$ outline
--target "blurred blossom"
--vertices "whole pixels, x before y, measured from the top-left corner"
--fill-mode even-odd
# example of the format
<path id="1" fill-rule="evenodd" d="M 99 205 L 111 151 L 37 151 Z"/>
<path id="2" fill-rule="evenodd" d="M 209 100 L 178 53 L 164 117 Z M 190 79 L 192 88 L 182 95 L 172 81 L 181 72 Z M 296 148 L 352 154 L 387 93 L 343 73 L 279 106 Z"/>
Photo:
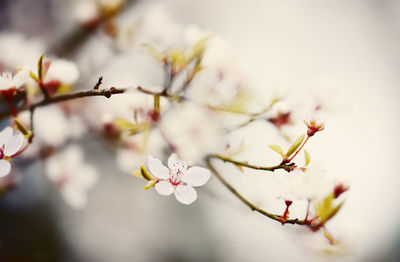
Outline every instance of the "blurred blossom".
<path id="1" fill-rule="evenodd" d="M 64 200 L 73 208 L 82 209 L 87 205 L 88 199 L 88 191 L 93 188 L 98 178 L 98 171 L 94 166 L 87 163 L 84 159 L 83 149 L 77 145 L 70 145 L 65 149 L 47 159 L 45 165 L 47 174 L 50 180 L 54 182 L 59 190 Z"/>
<path id="2" fill-rule="evenodd" d="M 7 71 L 2 73 L 0 76 L 0 91 L 2 90 L 6 90 L 12 88 L 18 88 L 25 84 L 28 78 L 28 74 L 27 71 L 23 70 L 21 70 L 13 76 L 12 73 Z"/>
<path id="3" fill-rule="evenodd" d="M 67 85 L 71 85 L 75 83 L 78 79 L 79 75 L 79 71 L 77 67 L 73 62 L 61 59 L 59 59 L 51 62 L 45 77 L 44 82 L 56 81 L 60 81 L 59 82 Z"/>
<path id="4" fill-rule="evenodd" d="M 190 164 L 197 163 L 202 160 L 205 155 L 210 152 L 214 152 L 224 147 L 221 143 L 219 137 L 221 134 L 221 124 L 213 112 L 201 107 L 187 103 L 183 103 L 170 110 L 163 118 L 161 124 L 161 130 L 164 132 L 167 139 L 174 147 L 179 156 L 186 160 Z"/>
<path id="5" fill-rule="evenodd" d="M 41 39 L 30 39 L 26 38 L 23 34 L 17 33 L 0 33 L 0 69 L 2 65 L 3 66 L 10 70 L 14 70 L 19 67 L 25 65 L 29 67 L 37 64 L 37 59 L 38 59 L 45 49 L 45 45 Z"/>
<path id="6" fill-rule="evenodd" d="M 326 170 L 318 163 L 311 164 L 304 170 L 298 168 L 289 173 L 282 171 L 276 171 L 275 175 L 267 178 L 267 186 L 269 194 L 274 195 L 285 200 L 305 200 L 309 199 L 316 200 L 324 197 L 333 190 L 334 185 L 332 180 L 326 175 Z"/>

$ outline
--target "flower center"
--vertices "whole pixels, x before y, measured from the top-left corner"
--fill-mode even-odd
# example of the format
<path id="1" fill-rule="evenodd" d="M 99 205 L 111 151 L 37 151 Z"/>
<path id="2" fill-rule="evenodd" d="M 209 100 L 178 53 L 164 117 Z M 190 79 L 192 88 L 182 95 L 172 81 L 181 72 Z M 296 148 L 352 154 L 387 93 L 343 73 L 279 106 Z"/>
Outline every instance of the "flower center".
<path id="1" fill-rule="evenodd" d="M 182 174 L 181 170 L 177 169 L 172 169 L 174 170 L 170 170 L 169 182 L 174 186 L 176 186 L 180 184 L 181 184 L 181 180 L 183 173 Z"/>

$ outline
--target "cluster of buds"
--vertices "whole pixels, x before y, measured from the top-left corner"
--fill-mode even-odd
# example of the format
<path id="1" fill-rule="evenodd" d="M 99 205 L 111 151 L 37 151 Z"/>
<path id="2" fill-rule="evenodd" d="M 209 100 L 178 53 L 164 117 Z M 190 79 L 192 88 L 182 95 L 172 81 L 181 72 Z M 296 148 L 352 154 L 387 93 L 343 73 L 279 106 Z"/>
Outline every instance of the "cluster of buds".
<path id="1" fill-rule="evenodd" d="M 304 122 L 308 128 L 307 133 L 307 134 L 310 138 L 312 136 L 317 132 L 324 130 L 325 126 L 324 122 L 322 120 L 314 118 L 310 118 L 312 119 L 304 120 Z"/>

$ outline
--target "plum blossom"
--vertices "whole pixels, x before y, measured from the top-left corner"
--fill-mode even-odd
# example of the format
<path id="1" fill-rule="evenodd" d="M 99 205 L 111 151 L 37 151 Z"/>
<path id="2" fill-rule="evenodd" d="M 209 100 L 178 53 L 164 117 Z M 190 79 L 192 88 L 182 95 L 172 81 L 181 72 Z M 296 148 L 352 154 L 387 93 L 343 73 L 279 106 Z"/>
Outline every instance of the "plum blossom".
<path id="1" fill-rule="evenodd" d="M 11 72 L 3 72 L 3 73 L 0 77 L 0 91 L 2 91 L 10 89 L 18 88 L 25 84 L 28 78 L 27 72 L 25 70 L 21 70 L 13 76 Z"/>
<path id="2" fill-rule="evenodd" d="M 45 83 L 51 83 L 52 81 L 56 81 L 62 84 L 68 85 L 72 85 L 78 80 L 79 76 L 79 71 L 77 67 L 73 62 L 61 59 L 57 59 L 59 60 L 52 61 L 49 67 L 45 77 L 44 80 Z"/>
<path id="3" fill-rule="evenodd" d="M 98 178 L 98 174 L 95 167 L 85 162 L 82 148 L 76 145 L 71 145 L 60 153 L 49 158 L 46 163 L 46 169 L 49 179 L 55 183 L 59 189 L 62 197 L 72 208 L 80 209 L 86 206 L 88 200 L 87 193 L 95 184 Z"/>
<path id="4" fill-rule="evenodd" d="M 24 137 L 21 132 L 14 130 L 10 127 L 7 127 L 0 132 L 0 177 L 3 177 L 9 174 L 11 170 L 11 165 L 9 161 L 13 155 L 17 153 L 21 148 L 24 142 Z"/>
<path id="5" fill-rule="evenodd" d="M 190 164 L 199 163 L 206 153 L 217 151 L 224 147 L 223 143 L 221 143 L 221 122 L 213 112 L 198 106 L 187 103 L 183 103 L 171 109 L 169 113 L 162 117 L 161 128 L 165 135 L 175 147 L 176 152 L 186 160 Z M 192 146 L 186 146 L 190 144 Z"/>
<path id="6" fill-rule="evenodd" d="M 285 200 L 296 201 L 294 200 L 320 199 L 324 197 L 327 192 L 332 192 L 334 185 L 332 181 L 326 176 L 326 170 L 318 163 L 313 164 L 315 165 L 309 167 L 305 170 L 298 168 L 289 173 L 276 171 L 276 176 L 267 178 L 267 183 L 268 191 L 274 195 Z"/>
<path id="7" fill-rule="evenodd" d="M 151 156 L 148 157 L 148 167 L 152 175 L 158 179 L 158 181 L 155 186 L 155 190 L 161 195 L 167 196 L 174 193 L 177 200 L 182 203 L 188 205 L 194 202 L 197 198 L 197 194 L 193 187 L 203 186 L 209 179 L 211 174 L 209 170 L 204 168 L 195 166 L 188 168 L 187 164 L 176 156 L 176 154 L 172 154 L 168 160 L 168 167 L 164 166 L 161 161 Z"/>

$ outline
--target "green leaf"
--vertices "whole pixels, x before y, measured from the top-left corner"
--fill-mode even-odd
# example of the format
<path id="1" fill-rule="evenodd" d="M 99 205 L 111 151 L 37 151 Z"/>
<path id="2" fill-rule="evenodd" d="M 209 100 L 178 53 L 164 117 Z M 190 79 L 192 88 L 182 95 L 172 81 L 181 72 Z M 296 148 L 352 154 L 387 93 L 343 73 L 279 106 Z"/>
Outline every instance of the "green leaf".
<path id="1" fill-rule="evenodd" d="M 326 221 L 331 213 L 333 200 L 334 198 L 333 194 L 330 194 L 322 200 L 323 201 L 319 203 L 316 208 L 317 214 L 320 218 L 322 222 Z"/>
<path id="2" fill-rule="evenodd" d="M 286 157 L 288 157 L 293 154 L 296 150 L 302 143 L 305 137 L 305 134 L 302 135 L 296 139 L 289 149 L 286 154 Z"/>
<path id="3" fill-rule="evenodd" d="M 143 163 L 140 167 L 140 169 L 136 171 L 131 173 L 132 175 L 137 177 L 147 179 L 145 180 L 152 181 L 156 179 L 149 173 Z"/>
<path id="4" fill-rule="evenodd" d="M 155 180 L 150 180 L 152 181 L 147 181 L 149 182 L 145 185 L 144 189 L 147 190 L 154 186 L 155 186 L 156 182 Z"/>
<path id="5" fill-rule="evenodd" d="M 38 83 L 39 81 L 39 80 L 35 74 L 31 71 L 29 71 L 29 73 L 30 77 Z"/>
<path id="6" fill-rule="evenodd" d="M 332 209 L 331 210 L 327 217 L 326 216 L 326 220 L 328 220 L 332 218 L 333 216 L 337 214 L 337 213 L 343 205 L 344 203 L 344 201 L 342 202 Z"/>
<path id="7" fill-rule="evenodd" d="M 44 55 L 42 54 L 39 59 L 38 62 L 38 76 L 39 80 L 43 80 L 43 57 Z"/>
<path id="8" fill-rule="evenodd" d="M 122 118 L 118 118 L 114 119 L 114 124 L 118 127 L 122 129 L 130 129 L 134 127 L 135 125 L 133 123 Z"/>
<path id="9" fill-rule="evenodd" d="M 268 147 L 282 156 L 283 159 L 284 157 L 284 152 L 280 146 L 276 145 L 269 145 Z"/>
<path id="10" fill-rule="evenodd" d="M 310 162 L 311 160 L 310 155 L 307 150 L 304 150 L 305 164 L 306 167 Z"/>

